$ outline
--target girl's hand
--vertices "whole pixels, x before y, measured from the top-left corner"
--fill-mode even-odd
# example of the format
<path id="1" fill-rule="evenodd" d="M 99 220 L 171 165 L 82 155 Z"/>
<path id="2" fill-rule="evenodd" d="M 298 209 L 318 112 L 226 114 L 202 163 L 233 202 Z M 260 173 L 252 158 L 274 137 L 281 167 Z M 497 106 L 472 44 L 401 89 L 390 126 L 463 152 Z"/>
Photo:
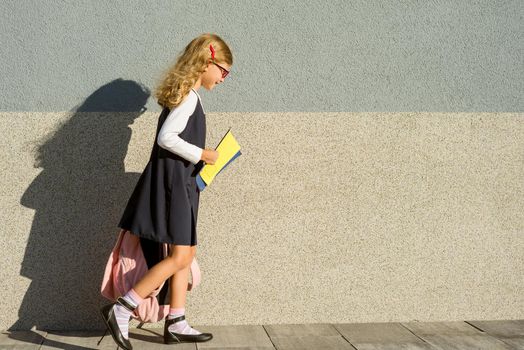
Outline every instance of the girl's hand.
<path id="1" fill-rule="evenodd" d="M 215 150 L 206 148 L 202 153 L 202 160 L 207 164 L 211 164 L 211 165 L 215 164 L 216 161 L 219 155 L 219 153 Z"/>

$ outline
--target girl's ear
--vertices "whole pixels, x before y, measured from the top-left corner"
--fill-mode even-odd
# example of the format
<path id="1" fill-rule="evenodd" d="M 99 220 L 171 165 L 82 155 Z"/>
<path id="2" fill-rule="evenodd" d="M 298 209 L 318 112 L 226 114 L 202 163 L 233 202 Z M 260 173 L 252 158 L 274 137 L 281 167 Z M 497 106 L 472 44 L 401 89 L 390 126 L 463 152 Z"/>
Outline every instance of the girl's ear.
<path id="1" fill-rule="evenodd" d="M 204 68 L 204 72 L 207 72 L 208 68 L 209 70 L 209 65 L 210 67 L 213 63 L 213 61 L 209 60 L 207 61 L 207 65 L 205 69 Z"/>

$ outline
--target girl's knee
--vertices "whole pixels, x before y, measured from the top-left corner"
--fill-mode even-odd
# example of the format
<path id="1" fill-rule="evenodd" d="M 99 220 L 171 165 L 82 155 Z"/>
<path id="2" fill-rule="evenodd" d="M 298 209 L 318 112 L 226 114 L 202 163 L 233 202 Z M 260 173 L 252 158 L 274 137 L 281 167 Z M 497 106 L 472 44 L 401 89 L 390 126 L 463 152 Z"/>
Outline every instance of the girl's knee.
<path id="1" fill-rule="evenodd" d="M 183 257 L 179 255 L 180 256 L 169 256 L 164 259 L 170 264 L 173 274 L 189 265 L 191 261 L 188 257 Z"/>
<path id="2" fill-rule="evenodd" d="M 188 246 L 175 245 L 171 245 L 169 256 L 165 259 L 167 259 L 177 268 L 182 268 L 186 267 L 191 264 L 195 253 L 195 250 Z"/>

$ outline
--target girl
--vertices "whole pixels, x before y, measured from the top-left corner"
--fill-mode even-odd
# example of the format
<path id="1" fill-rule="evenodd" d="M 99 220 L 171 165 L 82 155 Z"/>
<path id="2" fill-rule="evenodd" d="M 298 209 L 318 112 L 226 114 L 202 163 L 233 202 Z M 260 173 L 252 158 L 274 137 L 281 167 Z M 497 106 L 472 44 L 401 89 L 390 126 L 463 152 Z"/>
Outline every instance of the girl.
<path id="1" fill-rule="evenodd" d="M 125 295 L 118 298 L 117 302 L 104 306 L 101 310 L 104 320 L 116 343 L 126 350 L 132 350 L 128 335 L 128 329 L 131 313 L 149 294 L 169 278 L 170 298 L 170 311 L 164 323 L 164 343 L 201 342 L 212 339 L 212 333 L 202 333 L 189 326 L 184 315 L 184 308 L 190 265 L 196 252 L 196 228 L 199 200 L 199 192 L 195 178 L 204 163 L 214 164 L 219 153 L 212 149 L 204 148 L 206 132 L 205 114 L 197 91 L 201 86 L 210 91 L 228 75 L 233 62 L 232 54 L 227 44 L 218 35 L 207 33 L 194 38 L 186 47 L 154 93 L 163 109 L 160 115 L 150 159 L 139 179 L 118 226 L 140 237 L 145 256 L 152 245 L 147 243 L 169 243 L 169 256 L 149 267 L 147 274 Z"/>

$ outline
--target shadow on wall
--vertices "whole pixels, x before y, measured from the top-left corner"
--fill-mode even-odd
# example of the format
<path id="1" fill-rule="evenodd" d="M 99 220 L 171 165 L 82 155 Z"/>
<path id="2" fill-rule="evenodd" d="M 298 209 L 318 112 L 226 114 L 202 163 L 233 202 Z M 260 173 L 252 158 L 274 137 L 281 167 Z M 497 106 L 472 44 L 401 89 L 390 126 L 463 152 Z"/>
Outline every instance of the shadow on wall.
<path id="1" fill-rule="evenodd" d="M 20 273 L 31 280 L 20 307 L 18 319 L 8 330 L 28 330 L 35 327 L 39 330 L 73 329 L 77 330 L 104 329 L 104 324 L 97 311 L 104 298 L 99 294 L 104 268 L 119 231 L 117 225 L 132 190 L 138 180 L 139 173 L 125 173 L 124 161 L 132 131 L 128 126 L 145 111 L 144 107 L 150 95 L 149 90 L 136 82 L 117 79 L 98 89 L 73 111 L 73 115 L 35 148 L 35 166 L 43 170 L 25 191 L 20 204 L 36 210 Z"/>

